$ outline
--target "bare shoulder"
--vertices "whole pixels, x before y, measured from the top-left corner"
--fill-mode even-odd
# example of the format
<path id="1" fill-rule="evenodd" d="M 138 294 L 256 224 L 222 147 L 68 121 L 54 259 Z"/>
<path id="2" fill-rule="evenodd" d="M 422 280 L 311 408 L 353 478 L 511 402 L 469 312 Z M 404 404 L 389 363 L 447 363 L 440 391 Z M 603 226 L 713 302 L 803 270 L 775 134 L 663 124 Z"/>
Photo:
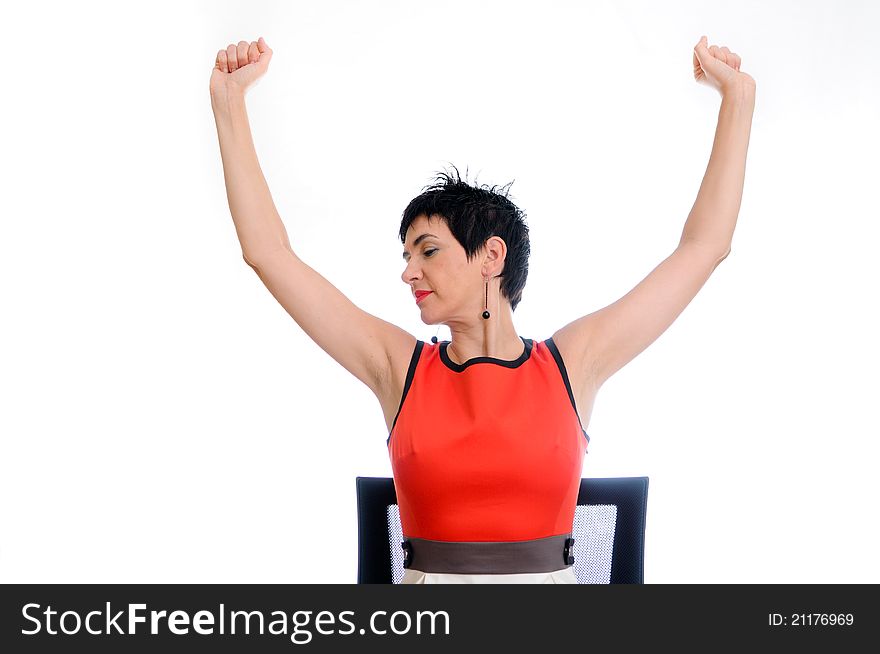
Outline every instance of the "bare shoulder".
<path id="1" fill-rule="evenodd" d="M 390 383 L 394 385 L 396 379 L 401 379 L 401 387 L 411 360 L 417 340 L 412 334 L 394 324 L 384 321 L 385 325 L 380 336 L 383 348 L 387 356 L 387 367 L 380 375 L 380 383 L 384 386 Z"/>
<path id="2" fill-rule="evenodd" d="M 407 372 L 417 341 L 413 335 L 391 323 L 385 322 L 379 336 L 386 355 L 386 367 L 378 372 L 377 385 L 373 390 L 381 406 L 389 432 L 400 405 Z"/>
<path id="3" fill-rule="evenodd" d="M 596 358 L 592 356 L 593 346 L 591 316 L 587 315 L 577 319 L 558 329 L 552 336 L 554 342 L 564 362 L 572 384 L 579 389 L 584 389 L 588 386 L 595 385 L 597 378 Z"/>
<path id="4" fill-rule="evenodd" d="M 597 372 L 596 357 L 590 336 L 590 316 L 585 316 L 559 329 L 552 337 L 565 366 L 577 412 L 583 429 L 588 429 L 596 395 L 602 383 Z"/>

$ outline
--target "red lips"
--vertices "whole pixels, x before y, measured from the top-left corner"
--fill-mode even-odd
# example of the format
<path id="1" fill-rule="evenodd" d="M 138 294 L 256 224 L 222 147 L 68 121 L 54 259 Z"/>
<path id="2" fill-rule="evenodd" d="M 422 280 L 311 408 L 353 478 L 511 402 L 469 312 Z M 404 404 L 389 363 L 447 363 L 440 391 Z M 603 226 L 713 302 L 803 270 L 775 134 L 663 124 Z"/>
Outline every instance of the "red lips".
<path id="1" fill-rule="evenodd" d="M 433 292 L 432 291 L 428 291 L 416 290 L 415 293 L 416 302 L 418 303 L 426 296 Z"/>

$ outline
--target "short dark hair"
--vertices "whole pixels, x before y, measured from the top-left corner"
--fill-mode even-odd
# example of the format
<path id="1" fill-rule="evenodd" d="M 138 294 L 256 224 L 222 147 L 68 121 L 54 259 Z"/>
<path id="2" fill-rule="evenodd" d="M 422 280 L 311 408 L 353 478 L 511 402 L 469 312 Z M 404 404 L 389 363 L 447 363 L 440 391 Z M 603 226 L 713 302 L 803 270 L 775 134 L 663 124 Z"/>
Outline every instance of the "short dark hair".
<path id="1" fill-rule="evenodd" d="M 521 299 L 528 274 L 530 252 L 529 229 L 525 221 L 526 214 L 509 199 L 509 188 L 513 181 L 501 187 L 473 186 L 461 180 L 458 169 L 454 165 L 455 177 L 443 171 L 437 174 L 433 183 L 423 188 L 423 192 L 412 200 L 404 210 L 399 232 L 400 242 L 405 244 L 406 234 L 413 221 L 423 215 L 429 218 L 437 216 L 444 220 L 453 235 L 466 251 L 468 261 L 472 260 L 484 246 L 491 236 L 497 236 L 503 239 L 508 248 L 502 273 L 501 292 L 515 310 Z"/>

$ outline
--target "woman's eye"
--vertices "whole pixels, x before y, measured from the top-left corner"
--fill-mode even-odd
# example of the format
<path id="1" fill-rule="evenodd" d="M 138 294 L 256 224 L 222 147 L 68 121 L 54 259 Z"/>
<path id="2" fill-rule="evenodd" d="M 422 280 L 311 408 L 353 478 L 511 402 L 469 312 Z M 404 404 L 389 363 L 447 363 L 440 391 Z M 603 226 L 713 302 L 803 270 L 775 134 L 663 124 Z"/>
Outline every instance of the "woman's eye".
<path id="1" fill-rule="evenodd" d="M 425 256 L 431 256 L 434 252 L 438 251 L 435 249 L 429 249 L 424 252 Z"/>

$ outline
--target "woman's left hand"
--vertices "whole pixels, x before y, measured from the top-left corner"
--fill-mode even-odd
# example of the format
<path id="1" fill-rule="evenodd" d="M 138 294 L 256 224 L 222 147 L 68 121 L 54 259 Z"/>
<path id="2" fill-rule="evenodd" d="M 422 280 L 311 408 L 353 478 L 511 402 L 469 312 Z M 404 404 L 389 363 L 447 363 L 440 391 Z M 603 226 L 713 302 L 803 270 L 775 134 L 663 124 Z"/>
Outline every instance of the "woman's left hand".
<path id="1" fill-rule="evenodd" d="M 717 89 L 723 96 L 743 84 L 755 86 L 755 80 L 749 75 L 740 71 L 741 58 L 726 47 L 708 46 L 707 37 L 703 36 L 694 49 L 693 63 L 695 80 L 699 83 L 707 84 Z"/>

